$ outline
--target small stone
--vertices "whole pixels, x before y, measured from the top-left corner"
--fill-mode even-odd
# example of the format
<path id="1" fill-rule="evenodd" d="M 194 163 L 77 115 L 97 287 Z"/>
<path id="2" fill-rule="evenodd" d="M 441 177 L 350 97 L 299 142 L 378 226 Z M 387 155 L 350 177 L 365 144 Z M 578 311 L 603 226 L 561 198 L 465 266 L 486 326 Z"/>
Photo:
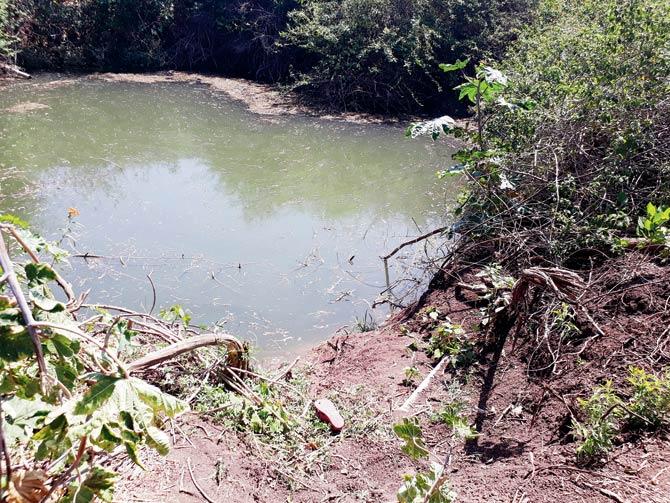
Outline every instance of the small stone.
<path id="1" fill-rule="evenodd" d="M 314 402 L 314 405 L 317 416 L 323 421 L 329 424 L 332 431 L 335 432 L 339 432 L 344 426 L 344 420 L 334 404 L 328 399 L 319 399 Z"/>

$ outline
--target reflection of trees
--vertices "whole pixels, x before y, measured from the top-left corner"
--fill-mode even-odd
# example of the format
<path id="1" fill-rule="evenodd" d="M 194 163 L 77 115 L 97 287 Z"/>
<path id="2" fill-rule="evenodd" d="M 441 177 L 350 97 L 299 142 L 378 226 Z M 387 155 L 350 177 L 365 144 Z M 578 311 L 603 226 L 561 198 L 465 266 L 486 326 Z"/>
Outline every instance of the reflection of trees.
<path id="1" fill-rule="evenodd" d="M 439 163 L 435 151 L 422 143 L 405 140 L 401 131 L 377 126 L 360 126 L 298 118 L 282 118 L 272 121 L 249 114 L 236 105 L 213 97 L 209 92 L 184 85 L 143 85 L 84 81 L 75 85 L 41 92 L 37 95 L 14 96 L 15 102 L 31 100 L 49 104 L 50 109 L 26 114 L 5 114 L 0 123 L 6 134 L 5 164 L 24 165 L 35 178 L 46 168 L 57 166 L 71 167 L 58 173 L 73 178 L 62 181 L 82 190 L 103 190 L 111 197 L 122 195 L 127 177 L 117 176 L 117 171 L 137 166 L 163 164 L 177 167 L 183 159 L 197 159 L 216 175 L 222 190 L 238 199 L 247 218 L 263 217 L 288 204 L 296 203 L 312 212 L 329 217 L 350 215 L 363 210 L 373 211 L 381 216 L 408 211 L 416 215 L 426 212 L 434 200 L 425 193 L 441 190 L 432 173 Z"/>

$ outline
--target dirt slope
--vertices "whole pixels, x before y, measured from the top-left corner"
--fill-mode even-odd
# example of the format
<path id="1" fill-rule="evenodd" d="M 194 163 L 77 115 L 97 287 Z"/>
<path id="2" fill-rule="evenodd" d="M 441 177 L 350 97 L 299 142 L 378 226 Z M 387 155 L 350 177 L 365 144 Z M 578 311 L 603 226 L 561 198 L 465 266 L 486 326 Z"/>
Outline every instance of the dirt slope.
<path id="1" fill-rule="evenodd" d="M 554 372 L 533 371 L 537 341 L 519 339 L 510 331 L 502 345 L 484 340 L 474 328 L 480 319 L 477 300 L 453 287 L 458 280 L 472 281 L 474 271 L 461 271 L 434 281 L 433 287 L 413 310 L 398 314 L 380 331 L 336 336 L 313 350 L 308 368 L 311 398 L 326 396 L 337 398 L 346 412 L 347 424 L 344 431 L 327 444 L 325 461 L 298 475 L 259 453 L 262 449 L 252 435 L 227 432 L 195 415 L 186 416 L 174 435 L 175 447 L 166 459 L 147 459 L 147 472 L 126 477 L 118 501 L 204 501 L 203 496 L 193 483 L 187 466 L 190 461 L 194 478 L 211 500 L 236 502 L 393 501 L 403 475 L 425 465 L 412 463 L 400 450 L 400 444 L 389 429 L 404 414 L 419 417 L 428 446 L 442 457 L 450 450 L 447 427 L 429 419 L 457 390 L 480 434 L 475 440 L 453 443 L 449 482 L 462 502 L 597 502 L 670 503 L 670 445 L 666 433 L 622 435 L 606 461 L 596 466 L 577 464 L 570 424 L 572 416 L 580 414 L 577 398 L 589 396 L 594 386 L 608 379 L 622 385 L 629 365 L 659 371 L 670 363 L 668 348 L 670 317 L 670 269 L 636 253 L 605 264 L 593 274 L 585 303 L 605 336 L 595 336 L 587 331 L 566 346 Z M 430 318 L 425 315 L 427 306 L 436 309 L 462 325 L 477 344 L 477 359 L 466 379 L 448 365 L 405 414 L 397 410 L 414 388 L 403 385 L 405 367 L 416 365 L 424 378 L 433 366 L 423 351 L 413 353 L 406 347 L 414 341 L 421 345 L 429 335 Z"/>

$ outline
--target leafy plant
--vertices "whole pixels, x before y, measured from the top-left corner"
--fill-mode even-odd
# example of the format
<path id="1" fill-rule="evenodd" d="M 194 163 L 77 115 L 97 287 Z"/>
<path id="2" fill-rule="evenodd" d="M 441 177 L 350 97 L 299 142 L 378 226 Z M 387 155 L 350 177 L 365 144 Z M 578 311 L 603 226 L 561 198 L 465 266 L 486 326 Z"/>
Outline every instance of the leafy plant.
<path id="1" fill-rule="evenodd" d="M 615 437 L 625 430 L 634 431 L 645 429 L 656 429 L 670 425 L 670 370 L 660 376 L 649 373 L 640 368 L 630 367 L 627 381 L 632 388 L 632 395 L 627 400 L 616 393 L 610 381 L 596 388 L 592 396 L 587 399 L 578 401 L 582 410 L 586 417 L 584 421 L 573 420 L 573 431 L 581 442 L 577 449 L 578 456 L 589 461 L 611 450 Z"/>
<path id="2" fill-rule="evenodd" d="M 628 381 L 633 391 L 627 407 L 631 413 L 628 419 L 631 427 L 644 428 L 657 428 L 661 426 L 670 424 L 670 370 L 666 370 L 665 374 L 659 376 L 645 371 L 640 368 L 630 367 Z"/>
<path id="3" fill-rule="evenodd" d="M 453 435 L 457 438 L 468 440 L 476 437 L 478 433 L 470 423 L 467 417 L 464 413 L 465 409 L 465 403 L 459 400 L 454 400 L 443 406 L 442 410 L 433 415 L 432 419 L 445 424 L 452 429 Z"/>
<path id="4" fill-rule="evenodd" d="M 413 386 L 416 378 L 420 377 L 420 372 L 416 366 L 412 365 L 404 368 L 404 374 L 403 385 L 408 386 Z"/>
<path id="5" fill-rule="evenodd" d="M 65 252 L 27 231 L 3 222 L 0 226 L 0 354 L 0 418 L 2 429 L 6 475 L 0 482 L 1 497 L 16 501 L 37 501 L 57 497 L 61 500 L 81 503 L 95 500 L 111 501 L 115 474 L 102 467 L 107 456 L 123 448 L 132 461 L 141 466 L 139 450 L 145 444 L 164 454 L 168 453 L 168 437 L 159 429 L 164 419 L 175 417 L 188 409 L 188 404 L 133 376 L 121 359 L 122 343 L 134 335 L 126 320 L 111 323 L 104 313 L 99 313 L 88 322 L 78 322 L 72 313 L 80 308 L 71 288 L 52 266 L 37 259 L 38 250 L 62 260 Z M 16 248 L 24 250 L 30 259 L 25 263 L 13 261 L 5 244 L 4 235 L 11 237 Z M 55 283 L 66 293 L 67 300 L 59 301 L 50 288 Z"/>
<path id="6" fill-rule="evenodd" d="M 432 463 L 430 471 L 413 475 L 405 475 L 403 483 L 397 494 L 397 499 L 399 503 L 451 503 L 456 500 L 456 496 L 446 483 L 447 478 L 444 472 L 444 467 L 437 463 Z"/>
<path id="7" fill-rule="evenodd" d="M 178 320 L 186 325 L 190 323 L 192 317 L 180 304 L 177 304 L 161 310 L 159 314 L 163 320 L 172 323 Z"/>
<path id="8" fill-rule="evenodd" d="M 402 448 L 402 451 L 411 458 L 416 460 L 428 456 L 429 452 L 426 447 L 422 437 L 422 432 L 416 420 L 405 418 L 400 422 L 394 425 L 393 430 L 397 437 L 405 442 L 405 444 Z"/>
<path id="9" fill-rule="evenodd" d="M 670 207 L 656 207 L 653 203 L 649 202 L 646 207 L 646 217 L 639 217 L 637 231 L 638 235 L 645 238 L 652 243 L 659 244 L 666 244 L 670 243 L 670 229 L 666 225 L 670 220 Z"/>
<path id="10" fill-rule="evenodd" d="M 401 503 L 421 503 L 425 502 L 440 503 L 449 503 L 455 500 L 455 494 L 449 487 L 447 483 L 447 477 L 444 473 L 445 466 L 432 462 L 431 471 L 404 476 L 404 481 L 397 494 L 397 500 Z M 401 422 L 394 425 L 393 429 L 395 434 L 405 443 L 401 450 L 411 458 L 417 460 L 431 455 L 424 443 L 421 430 L 416 419 L 404 418 Z"/>
<path id="11" fill-rule="evenodd" d="M 448 356 L 453 367 L 466 367 L 472 364 L 475 360 L 474 345 L 467 338 L 461 325 L 452 323 L 448 318 L 440 323 L 433 331 L 429 342 L 428 353 L 432 358 L 439 359 Z"/>
<path id="12" fill-rule="evenodd" d="M 618 430 L 618 418 L 619 410 L 614 410 L 614 406 L 620 402 L 612 387 L 612 383 L 608 381 L 596 389 L 591 397 L 579 401 L 580 406 L 586 417 L 584 422 L 573 421 L 572 428 L 577 437 L 581 439 L 581 443 L 577 448 L 577 455 L 583 458 L 590 459 L 611 449 L 613 445 L 613 440 Z"/>

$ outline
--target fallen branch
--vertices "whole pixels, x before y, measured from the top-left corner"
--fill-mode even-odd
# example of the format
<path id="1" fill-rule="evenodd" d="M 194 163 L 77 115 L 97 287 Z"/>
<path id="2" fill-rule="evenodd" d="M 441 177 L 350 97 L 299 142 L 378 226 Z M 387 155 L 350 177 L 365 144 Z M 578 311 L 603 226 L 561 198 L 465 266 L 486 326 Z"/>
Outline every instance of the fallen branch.
<path id="1" fill-rule="evenodd" d="M 446 226 L 445 227 L 441 227 L 417 237 L 403 243 L 399 245 L 393 250 L 385 256 L 379 257 L 383 260 L 387 260 L 392 257 L 405 247 L 419 242 L 433 236 L 434 235 L 442 233 L 450 227 Z"/>
<path id="2" fill-rule="evenodd" d="M 0 68 L 9 73 L 22 77 L 22 78 L 31 79 L 32 77 L 31 75 L 21 70 L 17 67 L 16 66 L 3 63 L 0 63 Z"/>
<path id="3" fill-rule="evenodd" d="M 421 393 L 427 388 L 430 382 L 439 371 L 444 364 L 449 360 L 448 355 L 445 355 L 424 379 L 420 384 L 414 391 L 407 399 L 400 408 L 396 409 L 405 412 L 409 411 L 409 409 L 413 404 Z"/>
<path id="4" fill-rule="evenodd" d="M 0 230 L 0 266 L 4 272 L 3 276 L 11 289 L 18 305 L 35 351 L 38 365 L 40 383 L 40 387 L 43 394 L 46 392 L 46 386 L 47 370 L 38 329 L 35 325 L 35 321 L 33 317 L 32 312 L 20 286 L 19 282 L 14 270 L 13 265 L 8 253 L 2 232 Z"/>
<path id="5" fill-rule="evenodd" d="M 226 346 L 228 355 L 228 360 L 227 364 L 232 367 L 242 368 L 246 367 L 246 362 L 245 349 L 243 345 L 236 337 L 226 334 L 205 334 L 192 337 L 172 344 L 159 350 L 152 352 L 141 358 L 132 362 L 127 366 L 127 370 L 131 373 L 141 371 L 158 365 L 164 362 L 172 359 L 180 355 L 202 347 L 211 346 Z"/>

